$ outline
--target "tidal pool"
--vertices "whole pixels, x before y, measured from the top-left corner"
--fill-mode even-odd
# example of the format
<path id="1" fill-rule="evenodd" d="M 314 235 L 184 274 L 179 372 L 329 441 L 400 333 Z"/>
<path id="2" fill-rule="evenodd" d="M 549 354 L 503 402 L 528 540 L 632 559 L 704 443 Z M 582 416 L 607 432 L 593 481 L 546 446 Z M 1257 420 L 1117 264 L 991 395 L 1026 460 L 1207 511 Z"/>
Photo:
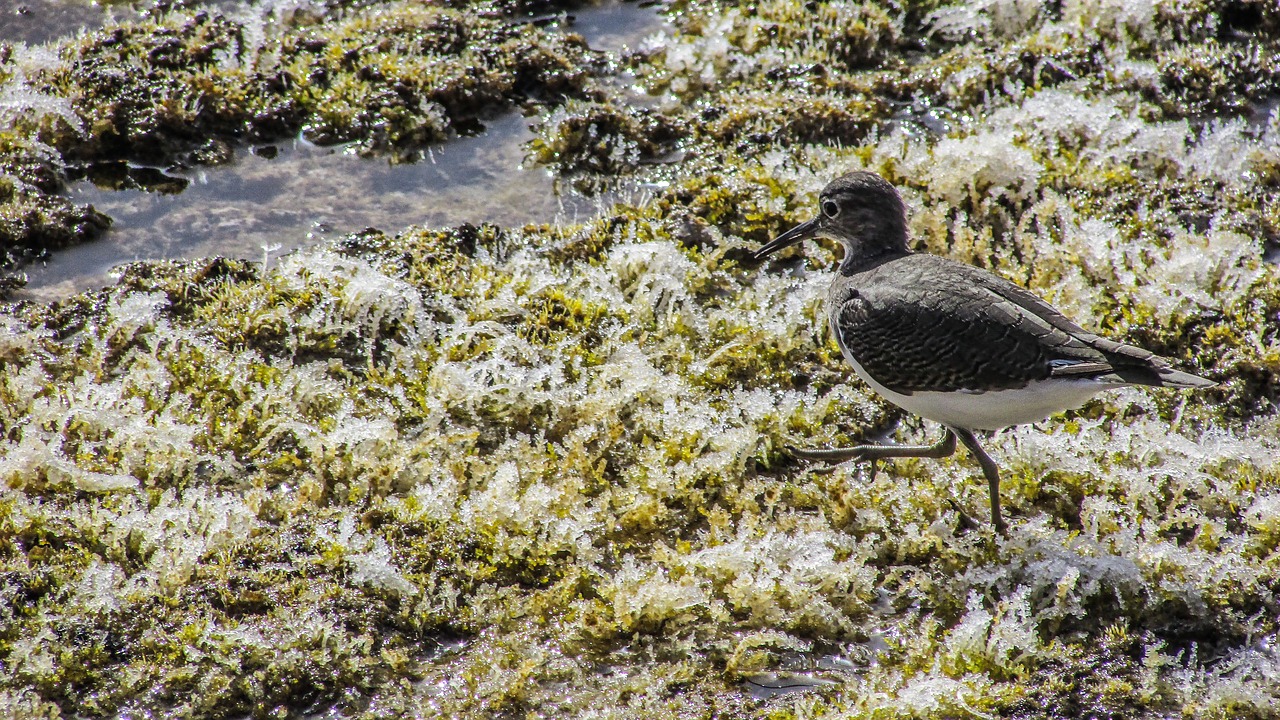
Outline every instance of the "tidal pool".
<path id="1" fill-rule="evenodd" d="M 238 148 L 234 160 L 223 166 L 174 169 L 132 167 L 129 171 L 151 174 L 148 185 L 169 190 L 109 189 L 84 179 L 67 190 L 76 203 L 91 204 L 114 220 L 111 229 L 97 241 L 54 253 L 50 261 L 27 266 L 28 285 L 14 298 L 47 301 L 111 283 L 111 268 L 130 261 L 192 258 L 218 255 L 264 261 L 307 244 L 373 226 L 391 233 L 409 225 L 442 226 L 488 222 L 507 226 L 585 220 L 600 212 L 612 199 L 586 197 L 557 182 L 549 171 L 525 163 L 525 144 L 534 137 L 530 125 L 537 120 L 514 109 L 482 121 L 483 131 L 431 148 L 424 162 L 391 165 L 385 158 L 361 158 L 342 146 L 319 147 L 299 137 L 268 145 Z M 554 23 L 582 35 L 593 49 L 619 52 L 666 28 L 657 5 L 614 0 L 578 9 Z"/>
<path id="2" fill-rule="evenodd" d="M 152 3 L 144 0 L 0 0 L 0 42 L 38 44 L 54 42 L 86 32 L 95 30 L 112 23 L 137 20 Z M 281 3 L 274 1 L 245 3 L 239 0 L 204 0 L 190 5 L 228 13 L 270 7 Z"/>
<path id="3" fill-rule="evenodd" d="M 21 42 L 33 45 L 72 36 L 84 31 L 96 29 L 111 21 L 136 18 L 140 14 L 131 3 L 100 3 L 89 0 L 0 0 L 0 42 Z"/>

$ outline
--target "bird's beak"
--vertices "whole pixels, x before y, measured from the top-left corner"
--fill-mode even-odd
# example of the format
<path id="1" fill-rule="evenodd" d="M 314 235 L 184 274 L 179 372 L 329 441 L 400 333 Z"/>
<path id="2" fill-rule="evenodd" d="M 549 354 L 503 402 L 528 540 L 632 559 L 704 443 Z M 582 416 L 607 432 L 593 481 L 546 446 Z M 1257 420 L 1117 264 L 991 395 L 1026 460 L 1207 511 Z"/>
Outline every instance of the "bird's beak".
<path id="1" fill-rule="evenodd" d="M 817 217 L 790 229 L 764 245 L 753 254 L 753 258 L 758 260 L 787 247 L 816 236 L 819 222 Z"/>

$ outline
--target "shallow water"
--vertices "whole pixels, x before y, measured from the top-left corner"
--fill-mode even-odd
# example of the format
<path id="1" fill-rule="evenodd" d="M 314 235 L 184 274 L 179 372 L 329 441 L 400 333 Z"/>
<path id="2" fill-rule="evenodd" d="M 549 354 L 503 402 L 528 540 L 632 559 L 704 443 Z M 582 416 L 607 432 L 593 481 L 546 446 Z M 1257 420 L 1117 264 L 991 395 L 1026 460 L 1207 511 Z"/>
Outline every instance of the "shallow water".
<path id="1" fill-rule="evenodd" d="M 0 42 L 22 42 L 31 45 L 67 38 L 82 32 L 95 30 L 113 22 L 137 19 L 150 3 L 143 0 L 96 2 L 92 0 L 0 0 Z M 575 18 L 571 29 L 587 37 L 594 49 L 615 49 L 636 40 L 636 31 L 651 32 L 657 29 L 656 15 L 639 2 L 624 3 L 619 0 L 605 0 L 568 13 Z M 216 8 L 233 14 L 237 11 L 272 6 L 271 2 L 236 2 L 232 0 L 207 0 L 193 4 L 203 7 Z"/>
<path id="2" fill-rule="evenodd" d="M 139 14 L 130 3 L 122 3 L 115 6 L 83 0 L 0 0 L 0 42 L 21 42 L 32 45 L 72 36 L 82 31 L 96 29 L 115 19 L 136 18 Z"/>
<path id="3" fill-rule="evenodd" d="M 0 0 L 0 42 L 19 42 L 34 45 L 56 41 L 72 37 L 83 32 L 96 30 L 108 24 L 138 19 L 153 2 L 146 0 L 108 0 L 101 2 L 90 0 Z M 234 0 L 205 0 L 190 3 L 188 7 L 202 7 L 229 12 L 262 5 L 258 3 L 248 4 Z"/>
<path id="4" fill-rule="evenodd" d="M 122 262 L 220 255 L 260 260 L 327 237 L 374 227 L 392 232 L 412 224 L 439 226 L 488 222 L 508 225 L 592 217 L 598 210 L 597 201 L 569 193 L 558 194 L 552 177 L 543 170 L 522 168 L 523 145 L 531 136 L 527 120 L 515 111 L 486 123 L 486 130 L 477 136 L 461 138 L 433 149 L 429 160 L 407 166 L 349 155 L 340 147 L 322 147 L 297 139 L 276 145 L 279 154 L 271 159 L 243 150 L 229 166 L 172 172 L 169 177 L 189 183 L 181 193 L 102 189 L 85 180 L 72 186 L 69 194 L 78 203 L 90 203 L 113 218 L 113 227 L 99 240 L 55 253 L 48 263 L 26 267 L 29 283 L 16 297 L 48 300 L 110 282 L 109 269 Z"/>
<path id="5" fill-rule="evenodd" d="M 560 187 L 548 171 L 524 164 L 524 146 L 533 136 L 529 120 L 515 110 L 484 121 L 484 132 L 435 146 L 422 163 L 391 165 L 384 159 L 359 157 L 340 147 L 320 147 L 299 138 L 263 147 L 237 149 L 236 158 L 226 165 L 167 172 L 173 192 L 105 189 L 83 180 L 70 186 L 68 193 L 77 203 L 91 204 L 114 219 L 112 228 L 97 241 L 54 253 L 49 261 L 25 267 L 29 284 L 13 298 L 47 301 L 111 283 L 111 267 L 135 260 L 188 258 L 218 255 L 263 260 L 322 239 L 373 227 L 392 233 L 412 224 L 439 226 L 489 222 L 505 225 L 585 220 L 599 213 L 607 201 L 582 196 Z M 656 7 L 615 0 L 575 11 L 561 26 L 583 35 L 594 49 L 616 51 L 632 46 L 665 27 Z"/>

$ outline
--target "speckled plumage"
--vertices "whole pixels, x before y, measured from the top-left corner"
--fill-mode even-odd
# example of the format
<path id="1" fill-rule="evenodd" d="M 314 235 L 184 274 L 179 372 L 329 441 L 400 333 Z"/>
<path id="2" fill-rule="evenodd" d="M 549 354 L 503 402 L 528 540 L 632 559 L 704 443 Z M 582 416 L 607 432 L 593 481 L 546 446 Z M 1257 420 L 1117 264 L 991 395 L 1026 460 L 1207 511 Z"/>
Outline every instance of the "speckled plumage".
<path id="1" fill-rule="evenodd" d="M 933 255 L 907 253 L 836 278 L 829 295 L 832 328 L 839 342 L 877 382 L 903 395 L 919 391 L 991 391 L 1019 388 L 1054 377 L 1091 379 L 1104 385 L 1142 384 L 1155 385 L 1195 383 L 1153 354 L 1135 347 L 1111 341 L 1088 332 L 1027 291 L 989 272 Z"/>
<path id="2" fill-rule="evenodd" d="M 876 174 L 854 171 L 828 184 L 819 197 L 820 215 L 765 244 L 755 255 L 760 258 L 811 237 L 827 236 L 844 244 L 845 253 L 829 294 L 830 324 L 838 343 L 856 373 L 876 391 L 903 408 L 944 425 L 948 429 L 942 441 L 932 446 L 867 445 L 833 450 L 792 450 L 798 458 L 836 461 L 896 457 L 944 457 L 954 451 L 957 436 L 978 459 L 989 482 L 993 524 L 1003 531 L 998 491 L 998 471 L 973 434 L 973 430 L 991 430 L 1038 420 L 1055 412 L 1079 406 L 1096 392 L 1129 384 L 1202 389 L 1215 383 L 1177 369 L 1151 352 L 1092 334 L 1028 291 L 985 270 L 933 255 L 912 253 L 907 246 L 905 206 L 895 188 Z"/>

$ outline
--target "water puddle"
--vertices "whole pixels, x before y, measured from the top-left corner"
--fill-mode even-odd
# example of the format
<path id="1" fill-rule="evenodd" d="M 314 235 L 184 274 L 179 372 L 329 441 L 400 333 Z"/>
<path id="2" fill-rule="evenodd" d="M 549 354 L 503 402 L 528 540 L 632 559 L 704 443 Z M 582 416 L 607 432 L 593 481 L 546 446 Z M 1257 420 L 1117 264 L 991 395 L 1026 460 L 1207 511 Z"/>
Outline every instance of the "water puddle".
<path id="1" fill-rule="evenodd" d="M 805 650 L 786 650 L 778 652 L 776 670 L 746 673 L 742 677 L 741 688 L 755 700 L 767 700 L 776 696 L 817 691 L 839 685 L 865 673 L 866 669 L 879 663 L 879 657 L 890 649 L 883 636 L 877 633 L 865 641 L 846 645 L 834 653 Z"/>
<path id="2" fill-rule="evenodd" d="M 154 0 L 0 0 L 0 42 L 34 45 L 58 41 L 96 30 L 110 24 L 140 19 Z M 234 0 L 205 0 L 191 3 L 188 7 L 201 7 L 226 12 L 246 8 L 245 3 Z"/>
<path id="3" fill-rule="evenodd" d="M 85 180 L 72 186 L 68 194 L 76 203 L 91 204 L 114 219 L 113 227 L 99 240 L 55 253 L 49 263 L 25 267 L 29 282 L 14 298 L 48 300 L 110 282 L 110 268 L 133 260 L 186 258 L 219 255 L 259 260 L 267 253 L 278 254 L 326 238 L 373 227 L 393 232 L 409 225 L 443 226 L 487 222 L 518 226 L 528 222 L 586 219 L 598 212 L 597 201 L 570 193 L 558 194 L 553 178 L 546 171 L 521 169 L 524 143 L 532 136 L 525 118 L 514 112 L 487 122 L 483 134 L 458 139 L 432 150 L 429 160 L 410 165 L 391 165 L 384 160 L 363 159 L 335 147 L 320 147 L 300 139 L 239 154 L 232 165 L 167 173 L 169 188 L 187 187 L 179 192 L 102 189 Z"/>
<path id="4" fill-rule="evenodd" d="M 81 32 L 99 28 L 115 19 L 137 18 L 139 14 L 131 5 L 125 4 L 115 7 L 86 0 L 0 0 L 0 42 L 20 42 L 33 45 L 73 36 Z"/>
<path id="5" fill-rule="evenodd" d="M 167 171 L 156 168 L 121 168 L 122 174 L 149 176 L 146 186 L 168 190 L 108 189 L 83 180 L 72 185 L 67 193 L 76 203 L 91 204 L 114 219 L 112 228 L 96 241 L 54 253 L 49 261 L 24 267 L 29 283 L 11 299 L 47 301 L 111 283 L 111 267 L 136 260 L 191 258 L 216 255 L 261 260 L 323 239 L 374 227 L 393 233 L 409 225 L 442 226 L 488 222 L 514 227 L 534 223 L 586 221 L 605 209 L 606 200 L 584 197 L 559 186 L 551 174 L 542 168 L 524 166 L 524 146 L 533 136 L 529 119 L 514 111 L 483 121 L 484 131 L 474 136 L 458 138 L 432 149 L 427 160 L 414 164 L 391 165 L 384 159 L 363 159 L 338 147 L 320 147 L 299 138 L 267 146 L 240 149 L 228 165 Z M 617 52 L 663 30 L 664 22 L 656 6 L 613 0 L 572 11 L 559 26 L 583 35 L 593 49 Z"/>
<path id="6" fill-rule="evenodd" d="M 840 684 L 835 680 L 802 673 L 774 672 L 762 672 L 751 674 L 744 678 L 744 689 L 756 700 L 766 700 L 775 696 L 812 691 Z"/>
<path id="7" fill-rule="evenodd" d="M 566 12 L 568 23 L 566 28 L 581 35 L 593 50 L 620 53 L 626 49 L 634 49 L 649 36 L 669 29 L 669 25 L 659 12 L 666 0 L 598 0 L 586 4 L 582 7 Z"/>

